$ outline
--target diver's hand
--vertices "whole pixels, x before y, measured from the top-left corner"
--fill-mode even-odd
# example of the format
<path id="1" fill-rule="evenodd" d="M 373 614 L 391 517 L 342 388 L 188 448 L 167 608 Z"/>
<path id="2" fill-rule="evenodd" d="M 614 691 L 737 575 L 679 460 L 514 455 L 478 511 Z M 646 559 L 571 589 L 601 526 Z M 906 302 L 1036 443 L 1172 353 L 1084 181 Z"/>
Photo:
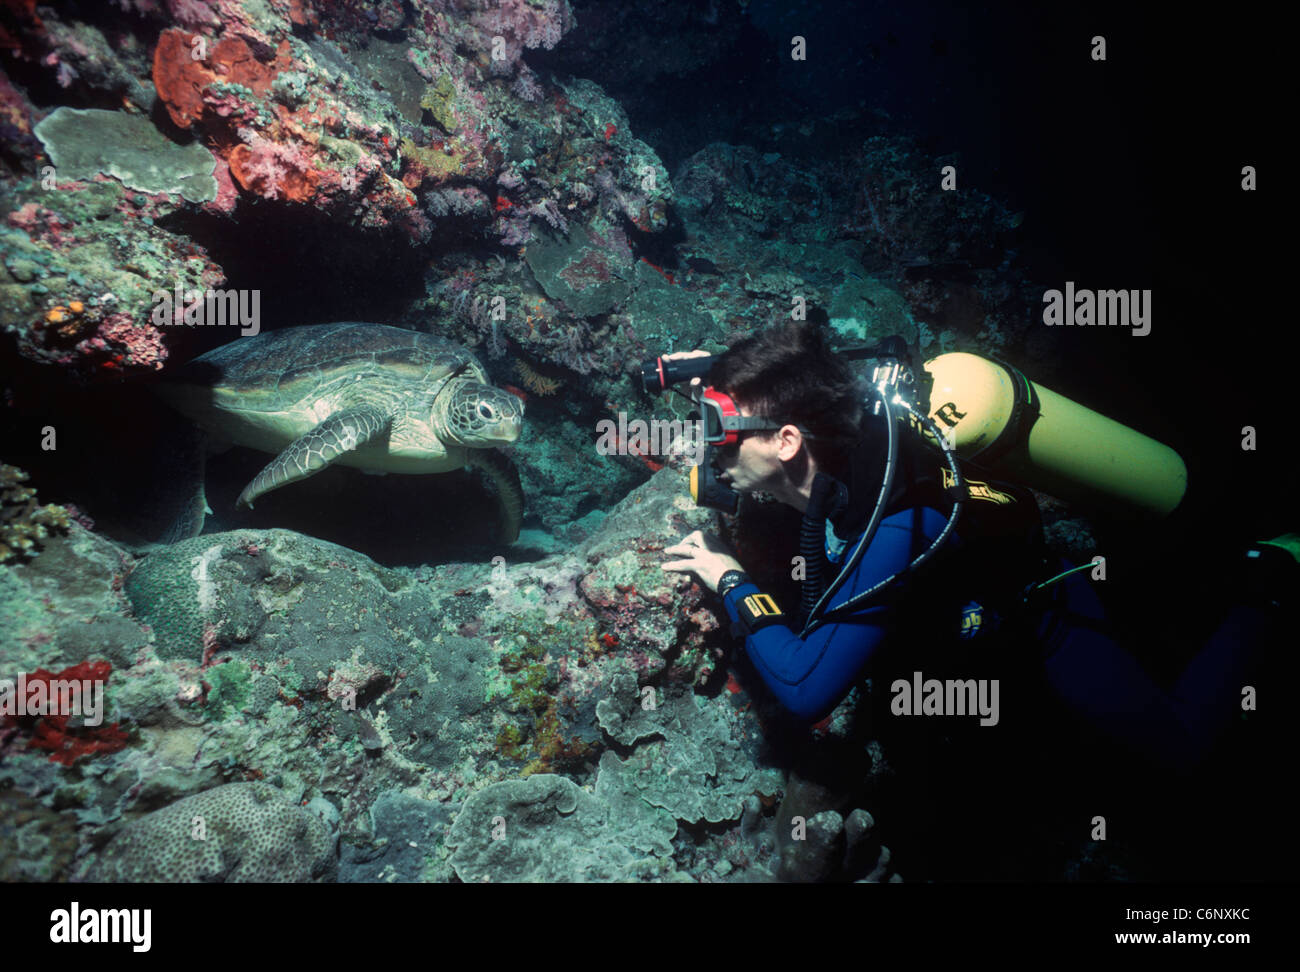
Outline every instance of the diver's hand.
<path id="1" fill-rule="evenodd" d="M 699 349 L 691 351 L 682 351 L 669 353 L 661 356 L 662 360 L 673 360 L 702 357 L 709 357 L 712 353 Z M 691 379 L 688 386 L 693 394 L 695 389 L 703 384 L 699 376 Z M 664 392 L 666 398 L 669 394 L 669 389 L 665 387 Z"/>
<path id="2" fill-rule="evenodd" d="M 669 353 L 661 356 L 664 360 L 674 360 L 698 357 L 708 357 L 712 353 L 698 349 L 691 351 L 682 351 Z"/>
<path id="3" fill-rule="evenodd" d="M 683 538 L 679 544 L 665 549 L 663 553 L 684 558 L 667 562 L 661 565 L 662 570 L 696 574 L 702 584 L 716 593 L 718 582 L 724 573 L 730 570 L 743 570 L 742 566 L 717 537 L 702 531 L 696 531 Z"/>

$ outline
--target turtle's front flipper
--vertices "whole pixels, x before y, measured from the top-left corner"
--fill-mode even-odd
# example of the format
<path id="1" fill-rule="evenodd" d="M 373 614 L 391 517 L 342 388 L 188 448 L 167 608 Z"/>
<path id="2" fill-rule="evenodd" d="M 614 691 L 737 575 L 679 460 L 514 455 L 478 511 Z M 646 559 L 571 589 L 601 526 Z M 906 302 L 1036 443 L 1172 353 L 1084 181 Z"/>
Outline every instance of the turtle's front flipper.
<path id="1" fill-rule="evenodd" d="M 518 538 L 522 519 L 524 497 L 518 471 L 510 460 L 494 449 L 472 449 L 468 451 L 467 465 L 482 470 L 496 493 L 501 507 L 500 518 L 501 541 L 508 544 L 514 543 Z"/>
<path id="2" fill-rule="evenodd" d="M 361 405 L 332 415 L 319 425 L 290 444 L 247 485 L 238 498 L 236 505 L 252 508 L 252 501 L 265 493 L 291 482 L 301 480 L 317 473 L 343 454 L 388 431 L 392 423 L 391 415 L 377 407 Z"/>

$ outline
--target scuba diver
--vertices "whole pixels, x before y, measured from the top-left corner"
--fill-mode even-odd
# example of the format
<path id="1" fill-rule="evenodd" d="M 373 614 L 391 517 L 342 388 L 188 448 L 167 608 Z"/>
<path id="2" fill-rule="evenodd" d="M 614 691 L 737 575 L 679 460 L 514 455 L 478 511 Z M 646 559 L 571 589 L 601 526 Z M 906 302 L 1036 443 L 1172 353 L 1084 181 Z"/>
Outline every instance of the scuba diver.
<path id="1" fill-rule="evenodd" d="M 1073 726 L 1088 726 L 1118 747 L 1176 775 L 1197 769 L 1242 707 L 1261 647 L 1269 644 L 1300 583 L 1300 537 L 1292 533 L 1244 551 L 1237 573 L 1250 572 L 1241 596 L 1168 691 L 1160 686 L 1114 636 L 1092 583 L 1105 572 L 1102 558 L 1071 569 L 1048 553 L 1033 492 L 990 471 L 1013 468 L 1017 479 L 1067 497 L 1072 485 L 1156 515 L 1170 512 L 1183 498 L 1187 471 L 1174 451 L 1025 379 L 1011 366 L 966 354 L 944 355 L 914 372 L 905 343 L 896 337 L 870 349 L 833 351 L 818 323 L 782 324 L 749 337 L 714 359 L 698 351 L 648 362 L 643 378 L 651 391 L 690 379 L 706 446 L 703 460 L 690 471 L 696 503 L 735 514 L 741 493 L 763 493 L 803 514 L 795 578 L 802 580 L 802 603 L 789 612 L 758 586 L 721 538 L 699 530 L 668 549 L 664 570 L 692 574 L 718 596 L 758 675 L 785 709 L 803 725 L 823 719 L 869 674 L 877 691 L 889 685 L 891 716 L 922 715 L 921 684 L 955 674 L 993 687 L 991 700 L 980 694 L 980 726 L 1007 724 L 1029 737 L 1040 735 L 1044 696 L 1056 698 Z M 878 361 L 868 385 L 848 363 L 854 356 Z M 925 714 L 952 715 L 928 688 Z"/>

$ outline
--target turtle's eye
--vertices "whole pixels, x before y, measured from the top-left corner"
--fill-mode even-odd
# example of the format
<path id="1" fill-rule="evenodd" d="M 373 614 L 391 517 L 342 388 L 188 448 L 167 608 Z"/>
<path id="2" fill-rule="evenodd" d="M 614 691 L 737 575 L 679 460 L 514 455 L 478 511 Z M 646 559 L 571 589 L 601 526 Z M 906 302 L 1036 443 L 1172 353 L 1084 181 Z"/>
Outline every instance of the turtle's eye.
<path id="1" fill-rule="evenodd" d="M 490 420 L 490 419 L 494 418 L 494 412 L 491 406 L 485 402 L 480 402 L 478 406 L 478 413 L 482 418 Z"/>

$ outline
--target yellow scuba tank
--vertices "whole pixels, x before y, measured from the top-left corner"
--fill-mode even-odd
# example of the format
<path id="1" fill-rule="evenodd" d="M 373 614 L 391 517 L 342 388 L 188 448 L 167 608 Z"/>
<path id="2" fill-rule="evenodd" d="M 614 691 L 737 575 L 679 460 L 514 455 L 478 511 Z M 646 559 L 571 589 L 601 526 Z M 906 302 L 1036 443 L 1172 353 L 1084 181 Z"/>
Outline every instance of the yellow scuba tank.
<path id="1" fill-rule="evenodd" d="M 999 474 L 1064 499 L 1122 510 L 1168 515 L 1180 502 L 1186 489 L 1187 472 L 1183 460 L 1173 449 L 1027 379 L 1014 367 L 969 353 L 955 352 L 938 356 L 923 365 L 933 378 L 930 416 L 951 440 L 960 457 L 975 460 Z"/>

